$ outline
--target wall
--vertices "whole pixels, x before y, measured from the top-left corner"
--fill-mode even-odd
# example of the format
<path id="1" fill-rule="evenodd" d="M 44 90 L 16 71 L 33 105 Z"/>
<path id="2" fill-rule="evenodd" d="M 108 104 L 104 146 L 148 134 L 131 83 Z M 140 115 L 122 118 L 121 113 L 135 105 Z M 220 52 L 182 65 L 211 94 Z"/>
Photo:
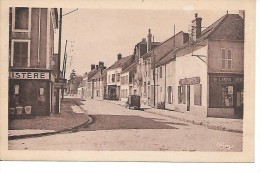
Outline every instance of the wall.
<path id="1" fill-rule="evenodd" d="M 209 52 L 208 71 L 211 72 L 223 72 L 222 68 L 221 70 L 222 65 L 222 61 L 221 48 L 231 49 L 232 51 L 232 69 L 230 70 L 226 70 L 224 71 L 232 72 L 236 72 L 243 73 L 244 69 L 244 60 L 243 62 L 244 56 L 244 42 L 226 41 L 209 41 Z"/>
<path id="2" fill-rule="evenodd" d="M 156 69 L 157 72 L 155 73 L 157 74 L 156 77 L 156 104 L 160 102 L 165 102 L 165 98 L 166 100 L 165 95 L 165 65 L 158 67 Z M 160 78 L 160 69 L 162 69 L 162 75 Z"/>
<path id="3" fill-rule="evenodd" d="M 189 113 L 205 117 L 207 116 L 207 64 L 197 57 L 196 56 L 192 56 L 192 53 L 189 53 L 182 56 L 177 56 L 176 59 L 176 77 L 175 84 L 176 88 L 174 96 L 175 105 L 175 111 L 183 112 L 187 112 L 187 84 L 186 87 L 186 103 L 184 104 L 179 104 L 178 101 L 178 91 L 177 87 L 181 85 L 179 83 L 180 79 L 182 79 L 196 77 L 200 77 L 200 84 L 202 84 L 202 105 L 200 106 L 194 105 L 194 85 L 190 85 L 190 109 Z M 193 55 L 202 55 L 207 56 L 207 52 L 208 46 L 205 46 L 193 52 Z M 203 60 L 207 62 L 207 58 L 203 57 L 201 57 Z"/>
<path id="4" fill-rule="evenodd" d="M 165 108 L 170 110 L 174 110 L 175 108 L 175 99 L 174 97 L 177 93 L 178 95 L 178 89 L 177 91 L 175 81 L 176 65 L 176 61 L 172 61 L 174 60 L 170 61 L 170 62 L 166 64 L 166 97 Z M 171 86 L 172 88 L 172 102 L 170 103 L 169 104 L 168 95 L 168 86 Z"/>
<path id="5" fill-rule="evenodd" d="M 121 91 L 120 100 L 125 102 L 126 100 L 127 102 L 127 98 L 129 95 L 129 72 L 126 72 L 121 74 L 121 78 L 124 77 L 125 77 L 125 81 L 126 80 L 124 84 L 123 84 L 121 80 L 121 89 L 120 87 Z M 124 98 L 123 96 L 123 92 L 126 92 Z"/>
<path id="6" fill-rule="evenodd" d="M 115 85 L 120 86 L 120 82 L 116 82 L 116 73 L 121 73 L 122 69 L 121 67 L 117 67 L 119 68 L 111 69 L 107 70 L 107 80 L 107 85 Z M 112 74 L 115 74 L 115 82 L 112 82 Z M 108 79 L 109 78 L 110 76 L 110 79 Z"/>

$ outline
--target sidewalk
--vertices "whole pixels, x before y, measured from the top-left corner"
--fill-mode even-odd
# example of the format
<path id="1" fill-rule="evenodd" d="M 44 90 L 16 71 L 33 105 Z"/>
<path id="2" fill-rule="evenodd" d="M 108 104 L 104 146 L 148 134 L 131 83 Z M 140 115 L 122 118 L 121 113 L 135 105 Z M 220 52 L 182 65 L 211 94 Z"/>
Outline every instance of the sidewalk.
<path id="1" fill-rule="evenodd" d="M 172 111 L 168 110 L 159 109 L 151 108 L 142 108 L 141 106 L 141 110 L 142 109 L 146 112 L 152 113 L 168 117 L 170 117 L 177 120 L 183 121 L 197 125 L 202 125 L 207 127 L 211 129 L 221 130 L 230 132 L 243 133 L 243 120 L 241 119 L 235 119 L 221 118 L 207 117 L 203 118 L 198 116 L 185 113 Z M 104 100 L 102 101 L 109 102 L 115 104 L 122 105 L 120 106 L 125 106 L 125 103 L 120 101 Z"/>
<path id="2" fill-rule="evenodd" d="M 79 107 L 81 99 L 77 98 L 64 98 L 61 102 L 61 113 L 59 114 L 52 114 L 49 116 L 37 116 L 33 118 L 27 119 L 15 119 L 11 120 L 8 133 L 9 139 L 15 139 L 29 137 L 37 136 L 41 136 L 60 133 L 63 132 L 70 131 L 78 127 L 86 124 L 90 122 L 91 120 L 87 113 L 85 112 Z"/>

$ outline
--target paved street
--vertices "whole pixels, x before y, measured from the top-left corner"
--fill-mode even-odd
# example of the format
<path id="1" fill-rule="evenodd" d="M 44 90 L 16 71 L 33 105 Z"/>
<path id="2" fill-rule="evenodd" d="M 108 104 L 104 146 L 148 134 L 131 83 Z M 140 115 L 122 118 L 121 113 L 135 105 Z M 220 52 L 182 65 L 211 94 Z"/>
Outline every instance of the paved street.
<path id="1" fill-rule="evenodd" d="M 83 102 L 82 108 L 88 111 L 89 116 L 92 118 L 93 122 L 87 126 L 79 129 L 75 132 L 35 138 L 31 138 L 9 141 L 9 149 L 17 149 L 21 150 L 25 149 L 32 150 L 93 150 L 97 151 L 102 150 L 148 151 L 164 151 L 168 150 L 177 151 L 242 151 L 242 133 L 235 133 L 210 129 L 204 126 L 191 124 L 155 114 L 149 113 L 143 111 L 130 109 L 130 110 L 115 104 L 102 101 L 88 100 Z"/>

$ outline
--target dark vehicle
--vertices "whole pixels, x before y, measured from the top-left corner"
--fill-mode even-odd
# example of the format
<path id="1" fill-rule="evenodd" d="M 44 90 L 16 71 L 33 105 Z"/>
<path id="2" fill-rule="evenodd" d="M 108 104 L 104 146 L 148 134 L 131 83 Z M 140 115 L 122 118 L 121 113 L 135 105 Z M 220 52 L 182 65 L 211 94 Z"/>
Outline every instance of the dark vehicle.
<path id="1" fill-rule="evenodd" d="M 140 109 L 140 96 L 136 95 L 130 95 L 128 98 L 127 102 L 126 103 L 126 107 L 125 105 L 126 109 L 128 107 L 130 110 L 130 107 L 134 107 L 135 108 Z"/>

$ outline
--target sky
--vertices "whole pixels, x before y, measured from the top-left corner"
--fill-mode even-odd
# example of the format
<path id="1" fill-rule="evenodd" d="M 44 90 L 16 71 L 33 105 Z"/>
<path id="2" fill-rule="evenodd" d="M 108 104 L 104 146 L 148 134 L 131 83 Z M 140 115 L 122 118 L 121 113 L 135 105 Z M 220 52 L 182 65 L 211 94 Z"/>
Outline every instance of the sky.
<path id="1" fill-rule="evenodd" d="M 151 32 L 156 42 L 162 42 L 174 35 L 174 24 L 175 26 L 175 33 L 182 31 L 189 32 L 189 27 L 197 12 L 199 17 L 202 17 L 202 29 L 208 26 L 227 13 L 227 11 L 214 11 L 215 10 L 207 11 L 173 10 L 154 10 L 112 9 L 80 9 L 63 17 L 62 32 L 62 63 L 66 39 L 68 40 L 67 49 L 68 55 L 66 77 L 68 78 L 71 71 L 74 69 L 77 75 L 82 75 L 86 72 L 89 72 L 91 64 L 98 64 L 99 61 L 103 61 L 107 67 L 111 66 L 117 59 L 117 54 L 121 53 L 124 57 L 132 54 L 134 50 L 134 46 L 144 38 L 147 39 L 148 29 L 151 29 Z M 65 14 L 76 9 L 63 9 L 63 14 Z M 238 13 L 238 11 L 228 11 L 230 14 Z"/>

